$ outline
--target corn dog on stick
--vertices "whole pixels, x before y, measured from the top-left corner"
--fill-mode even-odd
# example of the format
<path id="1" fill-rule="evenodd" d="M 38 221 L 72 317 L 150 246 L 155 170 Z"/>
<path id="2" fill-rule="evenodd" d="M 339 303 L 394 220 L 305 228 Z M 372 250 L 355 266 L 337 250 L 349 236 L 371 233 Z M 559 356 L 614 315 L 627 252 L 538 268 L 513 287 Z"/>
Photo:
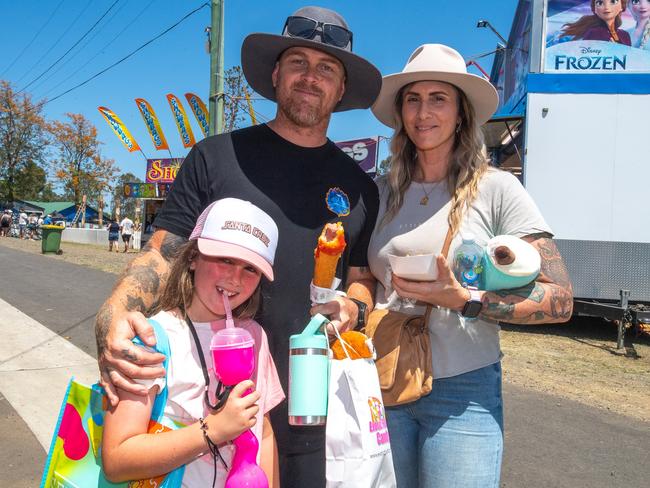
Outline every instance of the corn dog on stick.
<path id="1" fill-rule="evenodd" d="M 314 252 L 315 260 L 315 264 L 313 278 L 313 284 L 318 287 L 327 288 L 331 287 L 335 277 L 337 264 L 346 245 L 343 226 L 341 222 L 331 223 L 326 224 L 318 240 L 318 244 Z"/>

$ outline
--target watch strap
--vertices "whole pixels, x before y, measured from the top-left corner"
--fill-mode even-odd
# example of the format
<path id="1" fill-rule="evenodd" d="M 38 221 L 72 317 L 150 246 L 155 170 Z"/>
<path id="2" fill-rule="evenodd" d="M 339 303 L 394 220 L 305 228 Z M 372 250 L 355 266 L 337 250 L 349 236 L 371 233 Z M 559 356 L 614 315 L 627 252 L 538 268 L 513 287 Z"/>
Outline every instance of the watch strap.
<path id="1" fill-rule="evenodd" d="M 347 298 L 356 304 L 358 308 L 358 312 L 357 323 L 353 330 L 359 330 L 365 327 L 365 320 L 366 316 L 367 304 L 360 300 L 353 298 L 349 297 Z"/>

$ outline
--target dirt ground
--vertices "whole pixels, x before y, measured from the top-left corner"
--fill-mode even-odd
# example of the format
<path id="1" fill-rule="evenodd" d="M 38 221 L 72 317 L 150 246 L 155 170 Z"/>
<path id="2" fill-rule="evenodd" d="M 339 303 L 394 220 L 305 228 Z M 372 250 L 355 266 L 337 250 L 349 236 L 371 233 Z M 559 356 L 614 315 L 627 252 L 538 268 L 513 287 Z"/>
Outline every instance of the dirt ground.
<path id="1" fill-rule="evenodd" d="M 522 387 L 551 394 L 646 421 L 650 421 L 650 338 L 628 329 L 626 336 L 626 347 L 620 351 L 616 349 L 617 328 L 615 324 L 604 320 L 580 317 L 566 324 L 534 326 L 504 325 L 501 334 L 501 344 L 504 355 L 503 363 L 504 381 Z M 62 242 L 63 255 L 46 254 L 48 258 L 66 261 L 118 274 L 123 270 L 126 264 L 138 252 L 120 253 L 109 253 L 106 246 L 95 246 Z M 11 238 L 0 238 L 0 244 L 27 252 L 41 254 L 41 241 L 22 241 Z"/>

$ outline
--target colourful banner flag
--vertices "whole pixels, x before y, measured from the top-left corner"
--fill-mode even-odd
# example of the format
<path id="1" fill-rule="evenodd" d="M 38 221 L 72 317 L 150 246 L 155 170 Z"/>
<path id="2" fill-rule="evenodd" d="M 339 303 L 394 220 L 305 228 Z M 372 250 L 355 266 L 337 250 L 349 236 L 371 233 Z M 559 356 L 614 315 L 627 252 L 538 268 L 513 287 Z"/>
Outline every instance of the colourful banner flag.
<path id="1" fill-rule="evenodd" d="M 145 99 L 137 98 L 135 100 L 137 106 L 140 111 L 153 142 L 154 147 L 158 150 L 169 150 L 169 147 L 156 115 L 150 104 Z"/>
<path id="2" fill-rule="evenodd" d="M 193 112 L 196 118 L 203 133 L 204 137 L 207 137 L 209 133 L 209 124 L 208 120 L 209 116 L 209 113 L 205 105 L 201 99 L 196 95 L 192 93 L 186 93 L 185 97 Z"/>
<path id="3" fill-rule="evenodd" d="M 140 147 L 130 133 L 121 120 L 108 108 L 99 106 L 98 109 L 116 135 L 121 141 L 129 152 L 139 151 Z"/>
<path id="4" fill-rule="evenodd" d="M 179 99 L 174 94 L 167 94 L 166 97 L 169 103 L 184 147 L 189 148 L 195 144 L 195 140 L 185 111 Z"/>

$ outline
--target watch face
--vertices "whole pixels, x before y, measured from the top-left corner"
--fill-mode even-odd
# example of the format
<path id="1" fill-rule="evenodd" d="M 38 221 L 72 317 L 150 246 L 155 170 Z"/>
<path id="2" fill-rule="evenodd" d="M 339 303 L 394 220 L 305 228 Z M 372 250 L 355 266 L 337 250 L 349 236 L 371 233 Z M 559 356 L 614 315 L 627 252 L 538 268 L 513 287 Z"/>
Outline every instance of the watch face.
<path id="1" fill-rule="evenodd" d="M 463 309 L 462 315 L 467 318 L 474 318 L 478 316 L 482 308 L 482 301 L 467 301 Z"/>

